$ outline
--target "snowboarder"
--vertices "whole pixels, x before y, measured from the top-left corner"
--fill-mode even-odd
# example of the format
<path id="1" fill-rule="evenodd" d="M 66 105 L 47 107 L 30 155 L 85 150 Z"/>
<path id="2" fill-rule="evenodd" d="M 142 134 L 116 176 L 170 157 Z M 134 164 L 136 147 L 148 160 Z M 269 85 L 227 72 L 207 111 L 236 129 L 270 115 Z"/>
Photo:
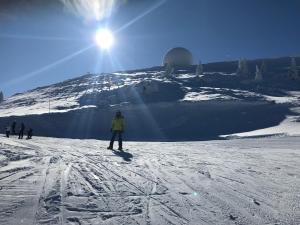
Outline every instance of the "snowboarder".
<path id="1" fill-rule="evenodd" d="M 6 137 L 9 138 L 10 136 L 11 130 L 10 126 L 7 126 L 6 129 Z"/>
<path id="2" fill-rule="evenodd" d="M 113 149 L 113 145 L 116 137 L 118 134 L 118 142 L 119 146 L 118 150 L 122 150 L 122 134 L 124 131 L 125 126 L 124 119 L 124 118 L 120 111 L 117 111 L 115 116 L 112 122 L 111 133 L 112 131 L 112 136 L 109 147 L 106 149 Z"/>
<path id="3" fill-rule="evenodd" d="M 31 128 L 29 128 L 27 135 L 27 139 L 32 139 L 33 129 Z"/>
<path id="4" fill-rule="evenodd" d="M 19 139 L 23 139 L 23 138 L 25 127 L 24 123 L 21 123 L 21 126 L 19 134 Z"/>
<path id="5" fill-rule="evenodd" d="M 16 133 L 15 131 L 16 125 L 16 121 L 13 121 L 11 128 L 12 134 L 13 135 L 17 134 Z"/>

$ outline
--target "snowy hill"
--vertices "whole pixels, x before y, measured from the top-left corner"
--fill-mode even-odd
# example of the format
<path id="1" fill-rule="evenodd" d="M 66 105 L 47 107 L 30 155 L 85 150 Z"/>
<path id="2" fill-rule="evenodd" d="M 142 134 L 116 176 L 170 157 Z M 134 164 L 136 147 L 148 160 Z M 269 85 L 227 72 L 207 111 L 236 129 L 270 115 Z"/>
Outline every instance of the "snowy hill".
<path id="1" fill-rule="evenodd" d="M 283 122 L 288 122 L 288 126 L 299 127 L 299 111 L 300 85 L 299 81 L 291 80 L 288 74 L 290 59 L 285 57 L 280 59 L 266 59 L 267 71 L 263 74 L 264 80 L 258 83 L 254 81 L 255 71 L 255 66 L 260 64 L 262 60 L 249 61 L 249 74 L 247 79 L 236 75 L 237 62 L 231 62 L 213 63 L 204 65 L 204 73 L 199 76 L 195 76 L 196 66 L 177 70 L 170 76 L 166 76 L 163 67 L 156 67 L 148 69 L 108 74 L 90 74 L 49 86 L 39 88 L 12 96 L 0 104 L 0 126 L 4 127 L 13 120 L 23 121 L 29 126 L 33 127 L 35 134 L 46 136 L 78 138 L 107 138 L 111 118 L 117 109 L 121 109 L 124 113 L 127 123 L 126 135 L 129 140 L 191 140 L 216 139 L 227 135 L 255 131 L 277 126 Z M 266 135 L 274 133 L 270 132 L 260 132 L 259 135 Z M 278 133 L 290 133 L 289 129 Z M 297 129 L 291 134 L 298 134 Z"/>
<path id="2" fill-rule="evenodd" d="M 0 128 L 4 127 L 16 120 L 18 125 L 22 122 L 34 129 L 34 137 L 30 140 L 20 140 L 14 135 L 9 138 L 0 136 L 0 224 L 13 225 L 51 225 L 55 224 L 76 225 L 163 224 L 194 225 L 205 224 L 232 225 L 236 224 L 249 225 L 271 224 L 300 225 L 300 201 L 299 197 L 300 181 L 300 148 L 300 83 L 289 76 L 289 58 L 265 60 L 268 68 L 260 82 L 254 81 L 256 65 L 262 60 L 248 61 L 249 74 L 242 76 L 236 74 L 237 62 L 224 62 L 204 65 L 204 73 L 196 76 L 196 66 L 177 69 L 167 77 L 162 67 L 108 74 L 90 74 L 56 84 L 38 88 L 12 96 L 0 104 Z M 91 139 L 109 139 L 111 120 L 117 109 L 122 109 L 126 122 L 124 151 L 106 150 L 108 142 Z"/>
<path id="3" fill-rule="evenodd" d="M 96 225 L 100 224 L 111 225 L 127 224 L 136 225 L 152 224 L 157 225 L 171 224 L 178 225 L 195 225 L 204 224 L 232 225 L 236 224 L 251 225 L 271 224 L 292 225 L 300 225 L 300 176 L 300 166 L 299 137 L 276 137 L 256 139 L 240 139 L 221 141 L 189 142 L 173 142 L 169 143 L 153 142 L 136 142 L 126 143 L 127 152 L 110 151 L 106 150 L 107 142 L 92 140 L 61 139 L 36 137 L 32 140 L 19 140 L 14 137 L 9 139 L 0 137 L 0 224 L 13 225 L 49 225 L 57 224 L 76 225 L 83 224 Z"/>

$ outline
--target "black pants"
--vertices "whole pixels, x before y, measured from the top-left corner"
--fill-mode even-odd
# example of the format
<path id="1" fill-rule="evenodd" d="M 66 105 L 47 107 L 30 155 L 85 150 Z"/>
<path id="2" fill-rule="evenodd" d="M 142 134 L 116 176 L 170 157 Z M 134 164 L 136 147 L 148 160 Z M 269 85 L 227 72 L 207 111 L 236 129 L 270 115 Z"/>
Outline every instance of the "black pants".
<path id="1" fill-rule="evenodd" d="M 10 135 L 10 131 L 6 131 L 6 136 L 8 139 Z"/>
<path id="2" fill-rule="evenodd" d="M 23 139 L 24 131 L 25 130 L 20 130 L 19 135 L 19 139 Z"/>
<path id="3" fill-rule="evenodd" d="M 113 131 L 112 137 L 110 143 L 109 147 L 112 148 L 113 148 L 113 145 L 116 137 L 118 134 L 118 139 L 119 149 L 122 149 L 122 131 Z"/>
<path id="4" fill-rule="evenodd" d="M 28 133 L 27 138 L 27 139 L 31 139 L 32 137 L 32 133 Z"/>

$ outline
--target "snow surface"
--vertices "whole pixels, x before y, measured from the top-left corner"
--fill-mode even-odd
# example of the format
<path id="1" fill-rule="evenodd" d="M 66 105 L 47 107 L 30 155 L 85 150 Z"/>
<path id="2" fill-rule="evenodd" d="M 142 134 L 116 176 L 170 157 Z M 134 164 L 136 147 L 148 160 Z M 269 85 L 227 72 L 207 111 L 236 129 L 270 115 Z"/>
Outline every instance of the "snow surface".
<path id="1" fill-rule="evenodd" d="M 200 92 L 188 92 L 182 100 L 183 101 L 189 101 L 194 102 L 201 101 L 218 100 L 235 100 L 236 98 L 228 96 L 221 94 L 209 94 L 204 91 Z"/>
<path id="2" fill-rule="evenodd" d="M 298 116 L 287 116 L 285 120 L 282 121 L 279 125 L 262 129 L 255 130 L 248 132 L 237 133 L 229 135 L 221 135 L 221 137 L 235 137 L 233 138 L 242 137 L 250 137 L 261 136 L 278 135 L 299 136 L 300 136 L 300 117 Z M 293 111 L 299 115 L 300 111 L 300 108 L 293 108 L 292 111 Z"/>
<path id="3" fill-rule="evenodd" d="M 234 224 L 253 225 L 270 224 L 293 225 L 300 224 L 300 137 L 276 137 L 256 139 L 240 139 L 220 141 L 163 143 L 159 142 L 135 142 L 125 143 L 127 150 L 123 153 L 106 150 L 107 142 L 95 140 L 78 140 L 35 137 L 31 140 L 19 140 L 14 137 L 8 139 L 0 136 L 0 225 L 40 225 L 67 224 L 71 225 L 128 224 L 189 224 L 193 225 L 206 224 Z"/>
<path id="4" fill-rule="evenodd" d="M 276 103 L 280 104 L 287 103 L 292 103 L 296 104 L 298 103 L 299 105 L 300 99 L 300 92 L 298 91 L 292 91 L 287 93 L 287 96 L 278 97 L 276 96 L 272 96 L 264 95 L 266 99 L 266 100 L 273 101 Z"/>
<path id="5" fill-rule="evenodd" d="M 154 80 L 163 82 L 163 79 L 157 76 L 158 72 L 153 72 L 148 74 L 143 72 L 130 73 L 132 74 L 124 73 L 119 73 L 95 75 L 89 74 L 84 76 L 48 86 L 42 87 L 12 96 L 5 100 L 0 106 L 0 117 L 2 117 L 32 115 L 37 115 L 49 113 L 49 107 L 51 113 L 62 113 L 70 111 L 96 107 L 95 105 L 90 105 L 80 106 L 79 101 L 80 98 L 89 94 L 94 94 L 106 91 L 112 91 L 127 86 L 134 86 L 145 81 L 149 77 L 149 81 Z"/>
<path id="6" fill-rule="evenodd" d="M 219 101 L 228 100 L 259 101 L 274 102 L 277 104 L 292 103 L 299 102 L 300 96 L 300 91 L 290 91 L 284 90 L 285 93 L 281 96 L 270 93 L 264 93 L 256 92 L 249 87 L 247 88 L 241 86 L 231 87 L 233 83 L 230 79 L 234 78 L 233 74 L 228 75 L 228 73 L 220 72 L 207 72 L 199 77 L 195 76 L 195 73 L 188 73 L 185 71 L 178 71 L 170 77 L 166 77 L 163 71 L 151 71 L 121 72 L 109 74 L 89 74 L 59 83 L 44 87 L 39 88 L 15 95 L 10 97 L 0 104 L 0 117 L 20 116 L 29 115 L 39 115 L 49 113 L 49 107 L 51 113 L 63 113 L 71 111 L 97 107 L 104 102 L 108 105 L 113 105 L 122 104 L 122 98 L 116 94 L 117 91 L 126 93 L 127 90 L 131 88 L 141 95 L 145 94 L 149 98 L 153 98 L 156 102 L 160 101 L 161 96 L 167 95 L 174 91 L 174 85 L 177 85 L 176 89 L 183 92 L 183 96 L 172 100 L 192 102 L 207 101 Z M 97 96 L 96 100 L 92 103 L 82 105 L 81 98 L 89 99 L 92 96 Z M 146 87 L 147 91 L 144 94 L 142 87 Z M 206 82 L 204 85 L 200 82 Z"/>
<path id="7" fill-rule="evenodd" d="M 300 95 L 299 86 L 293 81 L 282 78 L 274 79 L 280 72 L 274 72 L 264 83 L 256 83 L 251 80 L 243 80 L 229 72 L 207 72 L 200 76 L 195 76 L 195 71 L 181 70 L 167 77 L 161 69 L 151 70 L 146 69 L 139 71 L 131 71 L 108 74 L 89 74 L 59 83 L 39 88 L 12 96 L 0 104 L 0 133 L 12 120 L 23 121 L 40 135 L 44 136 L 63 137 L 56 134 L 58 129 L 63 130 L 60 126 L 69 127 L 74 123 L 70 118 L 80 115 L 76 120 L 82 121 L 77 133 L 73 132 L 71 136 L 64 137 L 80 138 L 84 137 L 97 138 L 99 133 L 104 137 L 110 125 L 106 125 L 106 121 L 111 120 L 112 112 L 120 108 L 126 117 L 138 118 L 142 114 L 142 120 L 150 121 L 145 130 L 150 130 L 153 126 L 153 115 L 149 114 L 144 108 L 157 115 L 156 120 L 167 114 L 179 115 L 168 123 L 164 119 L 155 128 L 155 135 L 149 134 L 138 136 L 133 129 L 129 130 L 132 135 L 131 140 L 191 140 L 215 139 L 220 137 L 238 137 L 259 136 L 279 134 L 290 135 L 300 135 L 299 122 L 300 109 L 294 115 L 290 115 L 290 111 L 300 106 Z M 193 133 L 195 139 L 190 136 L 182 138 L 180 132 L 183 128 L 198 131 Z M 94 124 L 102 124 L 101 128 L 84 124 L 85 118 L 93 118 Z M 157 139 L 157 129 L 165 133 L 166 139 L 161 138 Z M 196 122 L 192 125 L 185 125 L 193 117 Z M 244 104 L 252 104 L 253 107 L 245 109 Z M 136 123 L 134 119 L 129 125 Z M 216 105 L 220 105 L 220 108 L 216 109 Z M 50 124 L 43 123 L 39 121 L 45 121 Z M 236 120 L 238 115 L 241 120 Z M 174 109 L 173 105 L 179 105 Z M 203 107 L 199 108 L 203 102 Z M 131 115 L 126 115 L 127 111 Z M 226 121 L 229 125 L 225 126 Z"/>

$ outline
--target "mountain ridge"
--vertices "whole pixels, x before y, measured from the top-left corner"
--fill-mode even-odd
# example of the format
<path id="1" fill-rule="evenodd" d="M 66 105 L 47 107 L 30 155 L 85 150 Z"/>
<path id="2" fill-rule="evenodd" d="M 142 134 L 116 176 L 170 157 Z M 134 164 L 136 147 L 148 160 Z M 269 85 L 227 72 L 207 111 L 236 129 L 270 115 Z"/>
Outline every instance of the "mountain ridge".
<path id="1" fill-rule="evenodd" d="M 32 126 L 38 135 L 59 137 L 90 138 L 108 138 L 107 131 L 110 125 L 109 121 L 116 110 L 122 110 L 129 122 L 127 138 L 133 140 L 191 140 L 218 139 L 220 136 L 277 126 L 288 117 L 293 116 L 298 120 L 298 111 L 293 110 L 299 106 L 300 87 L 299 81 L 291 79 L 289 75 L 289 58 L 284 58 L 267 60 L 267 70 L 263 74 L 264 79 L 258 82 L 254 80 L 255 73 L 253 69 L 261 60 L 248 61 L 248 74 L 242 76 L 236 73 L 237 63 L 227 62 L 204 65 L 204 73 L 196 75 L 196 65 L 183 68 L 175 68 L 172 74 L 167 74 L 163 67 L 157 67 L 121 72 L 98 74 L 88 74 L 51 85 L 37 88 L 8 98 L 0 106 L 0 126 L 4 127 L 13 120 L 23 121 Z M 135 123 L 141 123 L 146 130 L 141 132 Z M 72 127 L 73 133 L 64 132 L 65 127 Z M 47 121 L 47 126 L 41 125 L 41 121 Z M 188 127 L 195 130 L 195 133 L 189 131 Z M 275 112 L 277 115 L 265 117 Z M 85 119 L 90 117 L 89 121 L 81 122 Z M 71 123 L 78 123 L 75 127 Z M 101 128 L 96 126 L 101 123 Z M 201 130 L 206 130 L 205 134 Z"/>

